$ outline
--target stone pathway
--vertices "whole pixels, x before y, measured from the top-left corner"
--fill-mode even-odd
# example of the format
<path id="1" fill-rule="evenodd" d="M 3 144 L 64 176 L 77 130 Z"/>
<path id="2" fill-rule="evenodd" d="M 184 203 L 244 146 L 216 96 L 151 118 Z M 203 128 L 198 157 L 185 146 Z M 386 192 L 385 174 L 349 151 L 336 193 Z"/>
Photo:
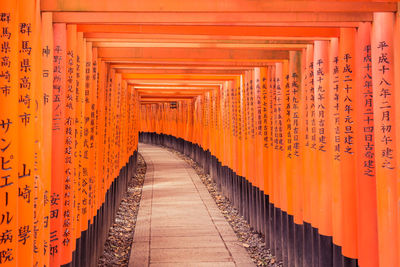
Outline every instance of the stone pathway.
<path id="1" fill-rule="evenodd" d="M 147 164 L 147 169 L 137 221 L 129 263 L 129 267 L 158 266 L 239 266 L 255 266 L 230 226 L 221 213 L 207 190 L 195 172 L 187 163 L 165 149 L 155 146 L 144 144 L 140 144 L 139 150 Z"/>

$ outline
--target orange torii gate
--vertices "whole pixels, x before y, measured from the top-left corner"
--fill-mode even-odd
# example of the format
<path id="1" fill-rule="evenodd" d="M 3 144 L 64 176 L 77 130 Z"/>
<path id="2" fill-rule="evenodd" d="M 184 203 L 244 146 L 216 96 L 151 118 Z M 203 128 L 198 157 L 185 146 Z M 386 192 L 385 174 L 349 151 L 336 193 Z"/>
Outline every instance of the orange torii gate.
<path id="1" fill-rule="evenodd" d="M 400 24 L 397 1 L 280 1 L 244 0 L 222 1 L 173 1 L 104 0 L 32 1 L 1 0 L 0 23 L 2 28 L 0 58 L 0 266 L 94 266 L 98 257 L 127 180 L 135 170 L 138 140 L 171 146 L 195 159 L 212 175 L 221 190 L 233 203 L 254 228 L 265 235 L 266 244 L 285 266 L 400 266 L 399 159 L 400 65 Z"/>

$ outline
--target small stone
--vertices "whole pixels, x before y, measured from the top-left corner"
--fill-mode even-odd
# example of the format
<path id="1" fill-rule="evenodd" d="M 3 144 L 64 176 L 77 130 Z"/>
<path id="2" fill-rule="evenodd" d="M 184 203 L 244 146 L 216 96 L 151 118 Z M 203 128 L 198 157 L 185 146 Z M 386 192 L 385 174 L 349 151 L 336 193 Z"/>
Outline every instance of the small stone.
<path id="1" fill-rule="evenodd" d="M 144 180 L 144 176 L 146 172 L 146 165 L 141 155 L 139 153 L 138 160 L 138 165 L 137 172 L 128 183 L 128 189 L 124 197 L 121 201 L 119 208 L 116 215 L 114 224 L 110 227 L 108 236 L 104 246 L 103 254 L 99 259 L 98 266 L 128 266 L 129 256 L 131 248 L 138 209 L 141 197 L 141 190 Z"/>

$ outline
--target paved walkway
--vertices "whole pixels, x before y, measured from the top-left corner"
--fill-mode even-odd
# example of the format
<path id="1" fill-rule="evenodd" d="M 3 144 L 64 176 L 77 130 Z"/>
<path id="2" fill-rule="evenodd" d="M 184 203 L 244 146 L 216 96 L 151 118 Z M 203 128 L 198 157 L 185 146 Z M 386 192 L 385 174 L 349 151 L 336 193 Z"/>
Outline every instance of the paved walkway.
<path id="1" fill-rule="evenodd" d="M 147 165 L 147 169 L 130 259 L 129 267 L 138 266 L 224 266 L 255 266 L 228 223 L 220 212 L 214 201 L 196 173 L 187 163 L 168 151 L 162 148 L 145 144 L 140 144 L 139 151 L 143 156 Z"/>

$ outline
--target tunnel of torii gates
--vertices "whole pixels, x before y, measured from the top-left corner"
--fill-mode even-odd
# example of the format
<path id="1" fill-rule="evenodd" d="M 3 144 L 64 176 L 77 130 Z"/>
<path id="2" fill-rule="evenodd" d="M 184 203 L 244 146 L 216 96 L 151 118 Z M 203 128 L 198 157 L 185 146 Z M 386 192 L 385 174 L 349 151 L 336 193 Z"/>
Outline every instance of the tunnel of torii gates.
<path id="1" fill-rule="evenodd" d="M 255 229 L 264 234 L 267 247 L 287 266 L 369 266 L 400 267 L 400 20 L 397 2 L 359 1 L 355 2 L 234 0 L 222 1 L 58 0 L 0 0 L 0 7 L 0 266 L 95 266 L 118 205 L 136 168 L 138 141 L 164 145 L 185 153 L 201 164 L 217 183 L 220 189 Z"/>

